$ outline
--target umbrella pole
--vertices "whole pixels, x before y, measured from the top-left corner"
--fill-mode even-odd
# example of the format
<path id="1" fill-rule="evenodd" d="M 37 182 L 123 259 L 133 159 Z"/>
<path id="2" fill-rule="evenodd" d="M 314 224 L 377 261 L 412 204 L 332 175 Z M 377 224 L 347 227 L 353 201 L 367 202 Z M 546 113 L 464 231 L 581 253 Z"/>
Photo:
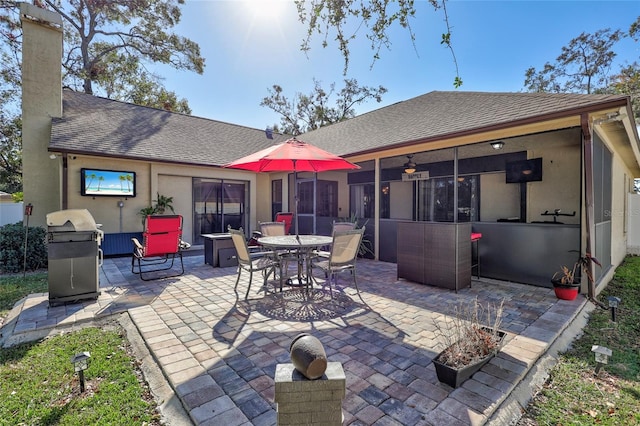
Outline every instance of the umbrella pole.
<path id="1" fill-rule="evenodd" d="M 299 238 L 298 217 L 299 206 L 299 197 L 297 183 L 297 173 L 295 170 L 295 160 L 293 161 L 294 165 L 294 188 L 295 210 L 295 228 L 296 238 Z"/>

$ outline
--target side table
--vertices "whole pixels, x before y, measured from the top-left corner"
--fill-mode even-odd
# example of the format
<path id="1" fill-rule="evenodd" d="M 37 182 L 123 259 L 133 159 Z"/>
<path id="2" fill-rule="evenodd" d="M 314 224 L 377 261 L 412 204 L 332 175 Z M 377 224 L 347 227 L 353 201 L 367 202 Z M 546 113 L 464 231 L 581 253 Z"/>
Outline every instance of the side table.
<path id="1" fill-rule="evenodd" d="M 234 245 L 230 233 L 219 233 L 215 234 L 204 234 L 200 235 L 204 238 L 204 248 L 205 264 L 209 264 L 214 267 L 220 267 L 220 251 L 226 249 L 233 249 Z"/>

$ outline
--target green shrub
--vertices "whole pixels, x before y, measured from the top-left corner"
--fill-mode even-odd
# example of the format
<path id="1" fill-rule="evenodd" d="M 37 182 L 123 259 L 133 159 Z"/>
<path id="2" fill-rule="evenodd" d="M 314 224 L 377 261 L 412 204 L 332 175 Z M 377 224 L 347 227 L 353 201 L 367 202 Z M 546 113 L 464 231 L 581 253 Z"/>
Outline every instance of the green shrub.
<path id="1" fill-rule="evenodd" d="M 6 225 L 0 228 L 0 271 L 10 273 L 21 272 L 23 269 L 24 255 L 25 228 L 22 222 Z M 48 259 L 46 245 L 46 230 L 42 227 L 29 227 L 27 248 L 26 265 L 26 270 L 36 270 L 42 268 L 46 268 Z"/>

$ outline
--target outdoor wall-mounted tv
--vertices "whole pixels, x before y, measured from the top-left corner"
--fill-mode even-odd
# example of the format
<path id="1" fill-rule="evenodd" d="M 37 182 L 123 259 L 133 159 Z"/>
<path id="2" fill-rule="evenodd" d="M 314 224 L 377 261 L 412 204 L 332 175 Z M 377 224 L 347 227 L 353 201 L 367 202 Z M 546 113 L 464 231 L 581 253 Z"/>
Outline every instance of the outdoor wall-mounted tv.
<path id="1" fill-rule="evenodd" d="M 81 168 L 81 194 L 84 196 L 107 196 L 132 197 L 136 197 L 136 173 L 131 171 L 124 171 L 106 170 Z"/>
<path id="2" fill-rule="evenodd" d="M 505 170 L 506 176 L 506 183 L 518 183 L 536 181 L 542 181 L 542 158 L 536 158 L 532 159 L 508 162 L 507 161 Z"/>

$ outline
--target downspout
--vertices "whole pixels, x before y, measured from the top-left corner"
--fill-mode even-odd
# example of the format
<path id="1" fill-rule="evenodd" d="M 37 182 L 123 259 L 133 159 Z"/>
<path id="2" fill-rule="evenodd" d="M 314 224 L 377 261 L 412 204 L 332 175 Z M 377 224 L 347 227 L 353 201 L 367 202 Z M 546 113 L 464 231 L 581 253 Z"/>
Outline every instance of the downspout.
<path id="1" fill-rule="evenodd" d="M 62 192 L 61 196 L 62 196 L 61 204 L 63 209 L 68 209 L 68 172 L 69 174 L 68 167 L 68 157 L 67 153 L 62 153 Z"/>

